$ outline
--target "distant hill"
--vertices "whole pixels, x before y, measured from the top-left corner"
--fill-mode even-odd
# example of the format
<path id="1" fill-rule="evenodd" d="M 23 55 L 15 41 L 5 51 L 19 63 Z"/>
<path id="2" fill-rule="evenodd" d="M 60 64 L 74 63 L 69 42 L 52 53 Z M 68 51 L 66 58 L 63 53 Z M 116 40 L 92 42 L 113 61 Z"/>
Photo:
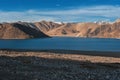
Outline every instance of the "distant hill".
<path id="1" fill-rule="evenodd" d="M 1 23 L 0 26 L 0 39 L 20 39 L 35 38 L 40 38 L 49 37 L 46 35 L 37 28 L 34 24 L 30 23 L 21 22 L 18 22 L 14 23 Z"/>
<path id="2" fill-rule="evenodd" d="M 38 28 L 45 33 L 47 33 L 47 32 L 57 28 L 61 26 L 62 25 L 54 22 L 40 21 L 42 22 L 35 22 L 34 25 Z"/>
<path id="3" fill-rule="evenodd" d="M 90 37 L 105 38 L 120 38 L 120 21 L 119 19 L 117 20 L 116 21 L 112 23 L 108 22 L 102 22 L 90 23 L 92 22 L 84 23 L 62 23 L 60 24 L 52 22 L 48 22 L 44 21 L 44 22 L 35 23 L 35 24 L 39 29 L 45 33 L 50 36 L 66 36 L 81 37 Z"/>
<path id="4" fill-rule="evenodd" d="M 87 37 L 104 38 L 120 38 L 120 19 L 119 19 L 114 22 L 110 23 L 111 22 L 95 22 L 91 23 L 93 22 L 81 23 L 63 23 L 51 22 L 45 21 L 30 23 L 24 22 L 8 23 L 1 23 L 0 26 L 0 38 L 3 39 L 18 39 L 35 38 L 42 38 L 50 36 L 63 36 L 80 37 Z"/>

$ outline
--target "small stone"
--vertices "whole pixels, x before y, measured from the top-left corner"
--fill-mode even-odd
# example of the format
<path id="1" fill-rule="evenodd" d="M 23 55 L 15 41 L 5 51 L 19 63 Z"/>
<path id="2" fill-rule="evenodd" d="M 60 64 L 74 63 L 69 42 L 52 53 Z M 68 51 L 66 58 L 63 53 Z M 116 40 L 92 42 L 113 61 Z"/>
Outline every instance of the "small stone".
<path id="1" fill-rule="evenodd" d="M 107 74 L 106 79 L 109 79 L 111 77 L 108 75 Z"/>

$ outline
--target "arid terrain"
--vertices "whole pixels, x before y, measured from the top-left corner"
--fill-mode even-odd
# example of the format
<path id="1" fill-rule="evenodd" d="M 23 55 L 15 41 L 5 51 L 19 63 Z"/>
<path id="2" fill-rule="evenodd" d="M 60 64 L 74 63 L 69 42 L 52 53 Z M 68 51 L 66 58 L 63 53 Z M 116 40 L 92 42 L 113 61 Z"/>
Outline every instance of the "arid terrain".
<path id="1" fill-rule="evenodd" d="M 88 37 L 105 38 L 120 38 L 120 32 L 119 34 L 120 28 L 120 21 L 119 19 L 114 22 L 85 22 L 79 23 L 81 22 L 75 23 L 60 23 L 44 21 L 31 23 L 25 22 L 6 23 L 1 23 L 0 26 L 0 34 L 1 32 L 0 37 L 2 39 L 19 39 L 38 38 L 52 36 L 62 36 L 79 37 Z"/>
<path id="2" fill-rule="evenodd" d="M 120 59 L 119 57 L 115 57 L 97 56 L 87 55 L 75 54 L 74 52 L 70 54 L 64 53 L 65 52 L 59 53 L 60 52 L 54 53 L 56 52 L 42 51 L 23 51 L 1 50 L 0 53 L 0 80 L 120 80 Z"/>
<path id="3" fill-rule="evenodd" d="M 119 19 L 114 22 L 88 22 L 78 23 L 80 22 L 76 23 L 61 23 L 49 22 L 43 21 L 34 23 L 39 29 L 45 33 L 50 36 L 65 36 L 80 37 L 89 37 L 104 38 L 120 38 L 119 29 L 120 31 L 120 21 Z"/>
<path id="4" fill-rule="evenodd" d="M 0 39 L 21 39 L 36 38 L 40 38 L 49 37 L 46 35 L 38 29 L 36 28 L 38 27 L 36 27 L 30 23 L 21 22 L 18 22 L 14 23 L 6 23 L 0 24 Z"/>

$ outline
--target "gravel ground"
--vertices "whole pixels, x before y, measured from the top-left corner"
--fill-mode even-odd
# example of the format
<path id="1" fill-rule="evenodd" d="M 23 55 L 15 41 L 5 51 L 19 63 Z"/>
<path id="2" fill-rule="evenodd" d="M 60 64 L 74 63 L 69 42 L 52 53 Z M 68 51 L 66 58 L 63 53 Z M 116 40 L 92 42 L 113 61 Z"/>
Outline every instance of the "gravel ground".
<path id="1" fill-rule="evenodd" d="M 25 52 L 15 51 L 2 51 L 1 49 L 0 54 L 0 80 L 120 80 L 120 58 L 118 57 L 108 57 L 96 56 L 73 54 L 56 53 L 48 52 L 33 52 L 29 51 Z"/>

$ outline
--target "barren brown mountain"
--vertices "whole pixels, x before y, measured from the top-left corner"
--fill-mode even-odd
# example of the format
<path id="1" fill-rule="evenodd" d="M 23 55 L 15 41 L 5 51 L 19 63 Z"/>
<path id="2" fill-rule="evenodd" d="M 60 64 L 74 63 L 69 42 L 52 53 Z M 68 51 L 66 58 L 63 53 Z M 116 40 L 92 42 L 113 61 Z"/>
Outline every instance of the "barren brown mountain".
<path id="1" fill-rule="evenodd" d="M 52 36 L 64 36 L 81 37 L 88 37 L 105 38 L 120 38 L 120 21 L 119 19 L 112 23 L 104 22 L 90 23 L 92 22 L 84 23 L 59 23 L 43 21 L 39 22 L 32 23 L 22 22 L 10 23 L 6 23 L 0 24 L 0 38 L 5 39 L 18 39 L 33 38 L 48 37 L 47 35 Z"/>
<path id="2" fill-rule="evenodd" d="M 46 35 L 37 28 L 34 24 L 30 23 L 21 22 L 17 22 L 15 23 L 6 23 L 0 24 L 0 38 L 3 39 L 22 39 L 31 38 L 35 38 L 48 37 L 47 35 Z"/>
<path id="3" fill-rule="evenodd" d="M 43 21 L 44 22 L 35 23 L 36 26 L 40 28 L 39 29 L 45 33 L 50 36 L 65 36 L 80 37 L 90 37 L 105 38 L 120 38 L 120 31 L 119 33 L 120 29 L 120 22 L 118 19 L 116 22 L 110 23 L 105 22 L 97 23 L 89 23 L 91 22 L 87 23 L 69 23 L 59 24 L 51 22 L 47 22 Z"/>
<path id="4" fill-rule="evenodd" d="M 42 21 L 40 22 L 35 22 L 34 25 L 38 28 L 45 33 L 47 33 L 47 32 L 57 28 L 63 25 L 61 24 L 56 23 L 52 22 Z"/>

